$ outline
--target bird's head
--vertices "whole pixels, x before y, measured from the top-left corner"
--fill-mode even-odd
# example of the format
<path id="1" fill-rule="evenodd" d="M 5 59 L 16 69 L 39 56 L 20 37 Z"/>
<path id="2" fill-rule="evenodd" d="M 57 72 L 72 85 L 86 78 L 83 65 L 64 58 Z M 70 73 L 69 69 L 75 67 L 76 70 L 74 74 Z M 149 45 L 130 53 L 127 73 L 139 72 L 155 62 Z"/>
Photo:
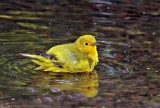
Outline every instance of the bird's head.
<path id="1" fill-rule="evenodd" d="M 75 43 L 76 43 L 77 47 L 79 48 L 82 53 L 87 55 L 92 59 L 98 61 L 98 55 L 97 51 L 96 40 L 94 36 L 90 35 L 85 35 L 81 36 L 77 39 Z"/>

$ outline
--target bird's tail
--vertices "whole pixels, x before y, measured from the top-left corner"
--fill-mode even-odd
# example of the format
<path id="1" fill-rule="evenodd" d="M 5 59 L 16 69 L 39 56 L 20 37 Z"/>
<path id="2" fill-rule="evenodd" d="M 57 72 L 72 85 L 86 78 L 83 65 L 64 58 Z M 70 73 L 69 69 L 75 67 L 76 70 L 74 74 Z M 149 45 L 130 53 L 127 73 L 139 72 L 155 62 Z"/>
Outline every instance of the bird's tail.
<path id="1" fill-rule="evenodd" d="M 27 57 L 32 58 L 32 62 L 33 62 L 39 65 L 40 66 L 34 69 L 36 70 L 40 70 L 49 71 L 56 70 L 54 68 L 58 67 L 54 64 L 58 63 L 58 61 L 57 60 L 53 60 L 52 58 L 52 60 L 41 55 L 35 55 L 23 53 L 20 53 L 21 55 Z"/>

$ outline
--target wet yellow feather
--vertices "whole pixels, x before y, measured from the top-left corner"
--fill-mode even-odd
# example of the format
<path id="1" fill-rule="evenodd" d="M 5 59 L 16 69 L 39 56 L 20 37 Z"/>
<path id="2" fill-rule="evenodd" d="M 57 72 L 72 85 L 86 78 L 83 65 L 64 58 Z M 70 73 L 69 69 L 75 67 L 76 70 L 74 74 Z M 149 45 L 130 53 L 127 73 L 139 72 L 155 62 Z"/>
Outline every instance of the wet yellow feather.
<path id="1" fill-rule="evenodd" d="M 96 39 L 91 35 L 84 35 L 82 36 L 81 36 L 73 43 L 58 45 L 51 48 L 45 53 L 48 55 L 54 56 L 52 57 L 55 59 L 52 59 L 45 57 L 41 55 L 37 55 L 25 54 L 21 53 L 21 55 L 28 57 L 33 58 L 32 61 L 40 66 L 36 68 L 36 70 L 40 70 L 56 72 L 68 72 L 72 73 L 81 72 L 91 72 L 94 68 L 98 62 L 98 56 L 96 44 Z"/>

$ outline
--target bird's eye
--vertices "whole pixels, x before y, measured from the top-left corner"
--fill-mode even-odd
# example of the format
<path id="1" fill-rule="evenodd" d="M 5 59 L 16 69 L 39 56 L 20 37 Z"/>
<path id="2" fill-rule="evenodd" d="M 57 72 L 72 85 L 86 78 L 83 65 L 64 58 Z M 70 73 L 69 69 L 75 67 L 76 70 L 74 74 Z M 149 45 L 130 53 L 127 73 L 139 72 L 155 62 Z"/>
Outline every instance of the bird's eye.
<path id="1" fill-rule="evenodd" d="M 86 47 L 88 44 L 89 43 L 85 43 Z"/>

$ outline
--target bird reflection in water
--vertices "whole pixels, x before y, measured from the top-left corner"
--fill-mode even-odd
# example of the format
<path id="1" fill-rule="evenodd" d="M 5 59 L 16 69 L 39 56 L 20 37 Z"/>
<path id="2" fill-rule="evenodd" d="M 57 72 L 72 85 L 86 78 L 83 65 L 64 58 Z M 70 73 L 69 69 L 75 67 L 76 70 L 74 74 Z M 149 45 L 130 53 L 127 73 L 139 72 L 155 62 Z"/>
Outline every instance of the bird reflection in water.
<path id="1" fill-rule="evenodd" d="M 44 72 L 40 72 L 34 75 L 33 76 L 32 80 L 29 82 L 29 86 L 35 88 L 38 93 L 40 93 L 42 92 L 46 94 L 49 90 L 52 93 L 58 94 L 61 93 L 65 94 L 66 93 L 78 93 L 86 97 L 95 97 L 97 95 L 98 91 L 98 85 L 99 87 L 98 80 L 98 76 L 96 71 L 94 69 L 92 72 L 88 73 L 73 73 L 75 74 L 67 73 L 62 73 Z"/>

